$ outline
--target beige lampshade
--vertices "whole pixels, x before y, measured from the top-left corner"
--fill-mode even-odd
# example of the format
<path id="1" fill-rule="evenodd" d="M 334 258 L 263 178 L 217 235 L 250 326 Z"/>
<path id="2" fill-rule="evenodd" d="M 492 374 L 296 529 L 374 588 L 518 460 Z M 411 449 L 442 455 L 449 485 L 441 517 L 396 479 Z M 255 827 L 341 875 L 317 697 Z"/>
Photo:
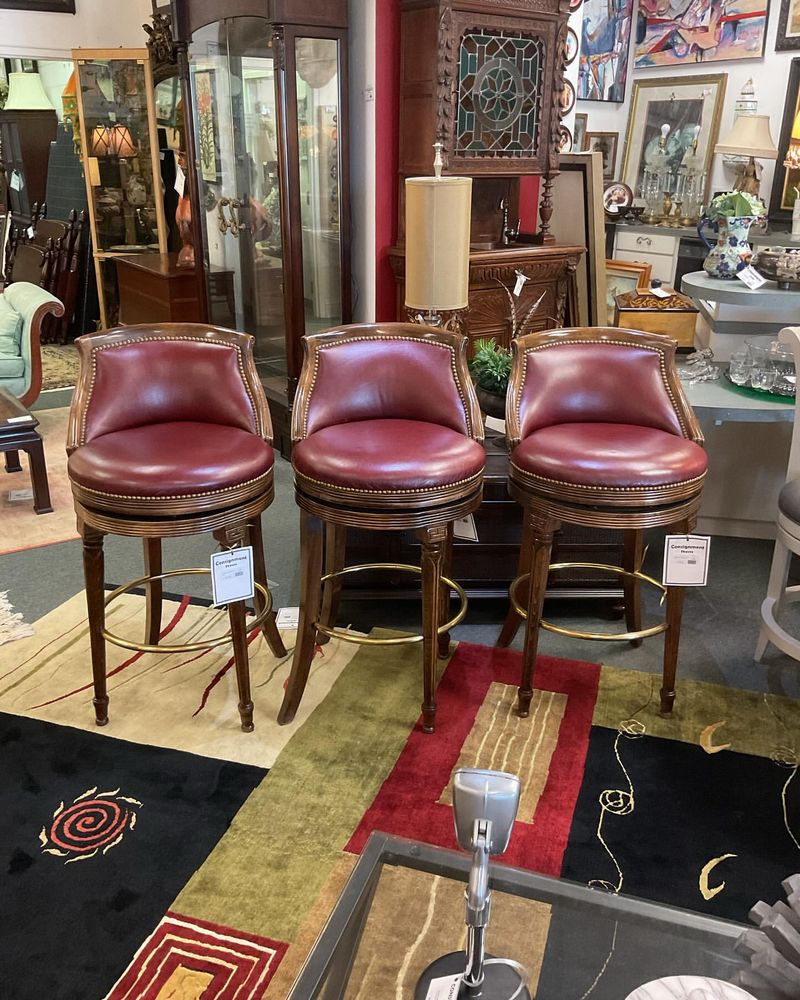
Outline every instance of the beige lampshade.
<path id="1" fill-rule="evenodd" d="M 55 110 L 44 89 L 41 78 L 37 72 L 11 72 L 9 76 L 9 91 L 4 110 Z"/>
<path id="2" fill-rule="evenodd" d="M 122 158 L 128 158 L 136 155 L 137 149 L 130 128 L 124 125 L 116 124 L 110 129 L 110 151 L 112 155 Z"/>
<path id="3" fill-rule="evenodd" d="M 406 207 L 405 212 L 406 261 L 405 302 L 407 309 L 434 311 L 463 309 L 468 305 L 469 254 L 472 178 L 447 176 L 407 178 L 405 184 Z"/>
<path id="4" fill-rule="evenodd" d="M 111 131 L 105 125 L 99 124 L 94 127 L 91 133 L 89 140 L 91 155 L 95 157 L 105 157 L 111 155 L 112 151 L 111 144 Z"/>
<path id="5" fill-rule="evenodd" d="M 777 159 L 778 152 L 770 132 L 770 121 L 768 115 L 740 115 L 736 120 L 732 129 L 715 147 L 715 153 L 739 155 L 747 155 L 764 159 Z"/>

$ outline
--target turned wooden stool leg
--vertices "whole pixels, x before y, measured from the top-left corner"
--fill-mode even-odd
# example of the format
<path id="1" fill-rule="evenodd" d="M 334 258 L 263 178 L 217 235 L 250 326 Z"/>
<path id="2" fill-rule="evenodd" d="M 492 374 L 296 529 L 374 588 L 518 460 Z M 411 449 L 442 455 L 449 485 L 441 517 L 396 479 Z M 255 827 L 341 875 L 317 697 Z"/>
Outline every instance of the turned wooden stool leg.
<path id="1" fill-rule="evenodd" d="M 346 549 L 346 527 L 332 522 L 327 522 L 325 527 L 324 556 L 324 575 L 340 572 L 345 567 Z M 338 616 L 342 590 L 342 577 L 336 577 L 324 583 L 319 621 L 330 628 L 335 626 Z M 316 640 L 320 646 L 329 642 L 330 637 L 319 631 Z"/>
<path id="2" fill-rule="evenodd" d="M 445 540 L 441 572 L 442 576 L 450 577 L 452 570 L 452 562 L 454 527 L 452 523 L 447 526 L 447 535 Z M 441 590 L 439 612 L 439 628 L 446 624 L 450 618 L 451 603 L 449 586 L 444 583 L 440 586 Z M 450 642 L 450 632 L 443 632 L 438 635 L 438 656 L 443 659 L 449 654 Z"/>
<path id="3" fill-rule="evenodd" d="M 533 537 L 531 533 L 531 527 L 527 516 L 523 511 L 523 523 L 517 577 L 523 576 L 530 573 L 531 569 L 533 548 Z M 496 645 L 502 647 L 507 647 L 512 643 L 523 619 L 510 604 L 499 638 Z M 517 596 L 520 604 L 527 606 L 529 590 L 529 581 L 518 587 Z"/>
<path id="4" fill-rule="evenodd" d="M 266 567 L 261 519 L 260 515 L 247 524 L 250 542 L 253 548 L 254 572 L 255 581 L 268 589 L 268 579 Z M 276 624 L 274 610 L 267 617 L 262 624 L 261 629 L 271 651 L 275 657 L 282 658 L 286 656 L 287 652 Z M 259 614 L 265 606 L 266 600 L 256 588 L 255 597 L 255 607 Z"/>
<path id="5" fill-rule="evenodd" d="M 146 584 L 146 607 L 145 644 L 155 645 L 159 642 L 161 628 L 163 584 L 163 580 L 154 580 Z M 161 538 L 145 538 L 143 542 L 144 552 L 144 569 L 145 575 L 158 575 L 163 572 Z"/>
<path id="6" fill-rule="evenodd" d="M 238 704 L 242 731 L 252 732 L 254 728 L 253 721 L 253 706 L 250 681 L 248 643 L 246 615 L 246 604 L 244 600 L 229 603 L 228 610 L 239 698 Z M 213 537 L 223 548 L 228 549 L 245 543 L 248 537 L 248 525 L 244 522 L 213 530 Z"/>
<path id="7" fill-rule="evenodd" d="M 299 624 L 292 663 L 292 667 L 283 701 L 278 716 L 279 725 L 291 722 L 294 718 L 305 688 L 316 644 L 316 624 L 320 605 L 323 552 L 323 523 L 320 518 L 301 510 L 300 533 L 301 567 L 301 587 Z"/>
<path id="8" fill-rule="evenodd" d="M 518 715 L 523 718 L 528 716 L 533 693 L 533 678 L 538 648 L 541 615 L 546 590 L 554 530 L 557 525 L 552 519 L 540 515 L 528 508 L 525 513 L 528 529 L 533 540 L 530 583 L 527 606 L 527 614 L 521 683 L 518 694 Z"/>
<path id="9" fill-rule="evenodd" d="M 421 559 L 422 579 L 423 625 L 423 697 L 422 708 L 424 733 L 433 733 L 435 726 L 436 705 L 435 700 L 436 678 L 436 669 L 438 657 L 438 637 L 437 632 L 440 620 L 441 586 L 441 577 L 448 532 L 446 525 L 438 525 L 418 530 L 418 536 L 422 545 Z"/>
<path id="10" fill-rule="evenodd" d="M 675 688 L 678 655 L 680 639 L 685 588 L 672 586 L 667 588 L 666 603 L 666 616 L 667 628 L 665 634 L 662 686 L 660 692 L 660 714 L 665 717 L 669 716 L 672 712 L 676 695 Z M 667 534 L 689 535 L 694 529 L 696 519 L 691 518 L 669 527 Z"/>
<path id="11" fill-rule="evenodd" d="M 78 526 L 83 540 L 83 559 L 94 690 L 93 702 L 98 726 L 106 725 L 108 721 L 108 710 L 109 698 L 107 693 L 105 640 L 102 634 L 105 626 L 104 585 L 104 569 L 103 534 L 81 522 Z"/>
<path id="12" fill-rule="evenodd" d="M 622 582 L 624 597 L 626 629 L 629 632 L 640 631 L 642 627 L 641 606 L 641 589 L 640 580 L 623 575 Z M 644 551 L 644 536 L 642 530 L 634 529 L 627 529 L 624 533 L 623 568 L 629 572 L 640 572 Z M 630 640 L 633 647 L 640 647 L 642 643 L 642 638 Z"/>

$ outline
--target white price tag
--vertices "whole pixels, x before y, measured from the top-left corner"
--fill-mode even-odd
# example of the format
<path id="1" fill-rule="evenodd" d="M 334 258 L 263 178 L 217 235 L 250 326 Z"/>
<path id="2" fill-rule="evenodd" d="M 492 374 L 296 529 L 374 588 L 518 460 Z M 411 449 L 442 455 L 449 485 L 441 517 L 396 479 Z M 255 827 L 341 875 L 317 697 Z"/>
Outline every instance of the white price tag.
<path id="1" fill-rule="evenodd" d="M 514 297 L 519 297 L 523 289 L 524 285 L 527 281 L 528 277 L 518 270 L 516 272 L 516 281 L 513 293 Z"/>
<path id="2" fill-rule="evenodd" d="M 33 498 L 33 491 L 31 487 L 26 489 L 10 490 L 8 493 L 8 500 L 13 503 L 16 502 L 31 501 Z"/>
<path id="3" fill-rule="evenodd" d="M 35 230 L 33 226 L 34 225 L 32 225 L 28 227 L 27 232 L 26 230 L 28 239 L 33 239 L 35 235 Z"/>
<path id="4" fill-rule="evenodd" d="M 211 569 L 213 604 L 219 606 L 254 597 L 253 549 L 249 546 L 213 553 L 211 557 Z"/>
<path id="5" fill-rule="evenodd" d="M 654 296 L 662 299 L 670 297 L 670 293 L 666 291 L 661 287 L 650 287 L 649 292 Z"/>
<path id="6" fill-rule="evenodd" d="M 12 190 L 21 191 L 24 185 L 23 176 L 16 169 L 12 171 L 9 185 Z"/>
<path id="7" fill-rule="evenodd" d="M 186 176 L 180 165 L 176 165 L 176 177 L 174 187 L 180 198 L 183 198 L 186 184 Z"/>
<path id="8" fill-rule="evenodd" d="M 426 1000 L 457 1000 L 463 977 L 463 973 L 433 979 L 430 984 L 426 996 Z"/>
<path id="9" fill-rule="evenodd" d="M 25 414 L 17 416 L 8 417 L 6 421 L 8 423 L 19 423 L 30 422 L 34 420 L 33 416 L 29 414 Z"/>
<path id="10" fill-rule="evenodd" d="M 684 535 L 668 535 L 665 540 L 663 575 L 662 581 L 665 586 L 705 586 L 707 582 L 710 548 L 710 536 Z"/>
<path id="11" fill-rule="evenodd" d="M 766 279 L 757 271 L 752 266 L 748 266 L 736 273 L 736 277 L 752 290 L 760 287 L 766 283 Z"/>
<path id="12" fill-rule="evenodd" d="M 471 513 L 465 517 L 458 519 L 454 522 L 453 529 L 454 536 L 458 538 L 475 542 L 479 540 L 474 518 Z"/>
<path id="13" fill-rule="evenodd" d="M 296 630 L 299 626 L 299 607 L 285 607 L 278 610 L 276 616 L 276 624 L 279 629 L 292 629 Z"/>

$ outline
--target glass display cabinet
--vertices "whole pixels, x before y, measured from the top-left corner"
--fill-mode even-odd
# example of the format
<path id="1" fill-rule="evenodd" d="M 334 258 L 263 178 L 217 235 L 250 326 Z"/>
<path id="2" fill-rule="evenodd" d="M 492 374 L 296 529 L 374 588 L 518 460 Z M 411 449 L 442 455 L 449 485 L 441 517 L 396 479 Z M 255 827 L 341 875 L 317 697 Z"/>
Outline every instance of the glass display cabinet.
<path id="1" fill-rule="evenodd" d="M 115 326 L 118 318 L 115 256 L 142 253 L 166 253 L 167 243 L 151 66 L 147 49 L 77 50 L 72 52 L 76 70 L 77 93 L 84 166 L 102 322 L 103 327 Z"/>
<path id="2" fill-rule="evenodd" d="M 173 0 L 173 26 L 185 96 L 187 161 L 196 165 L 188 180 L 192 199 L 195 248 L 209 322 L 254 334 L 257 365 L 270 402 L 278 445 L 286 455 L 289 448 L 289 414 L 302 363 L 302 335 L 351 320 L 347 131 L 347 6 L 345 0 L 313 5 L 304 0 L 210 2 L 206 0 Z"/>

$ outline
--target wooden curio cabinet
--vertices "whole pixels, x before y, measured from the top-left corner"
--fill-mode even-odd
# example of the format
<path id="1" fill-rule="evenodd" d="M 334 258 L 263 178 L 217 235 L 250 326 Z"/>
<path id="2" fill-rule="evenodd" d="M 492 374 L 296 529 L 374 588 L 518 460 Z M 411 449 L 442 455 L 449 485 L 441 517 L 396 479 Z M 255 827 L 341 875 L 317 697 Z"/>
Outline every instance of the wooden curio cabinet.
<path id="1" fill-rule="evenodd" d="M 549 231 L 552 179 L 557 172 L 568 13 L 565 0 L 401 0 L 400 169 L 399 245 L 389 255 L 398 286 L 398 315 L 403 315 L 405 259 L 404 248 L 404 182 L 406 177 L 432 174 L 433 143 L 442 142 L 446 173 L 473 177 L 469 301 L 464 328 L 471 340 L 491 335 L 507 347 L 516 321 L 527 317 L 526 331 L 556 327 L 576 320 L 575 275 L 583 246 L 558 246 Z M 537 196 L 540 222 L 527 224 L 532 232 L 520 232 L 519 218 L 535 219 Z M 513 311 L 509 298 L 516 288 Z"/>
<path id="2" fill-rule="evenodd" d="M 208 322 L 254 334 L 257 365 L 270 402 L 277 444 L 285 455 L 289 449 L 289 414 L 302 363 L 302 338 L 305 333 L 351 321 L 347 109 L 347 0 L 172 0 L 172 16 L 185 113 L 185 140 L 192 211 L 196 262 Z"/>

